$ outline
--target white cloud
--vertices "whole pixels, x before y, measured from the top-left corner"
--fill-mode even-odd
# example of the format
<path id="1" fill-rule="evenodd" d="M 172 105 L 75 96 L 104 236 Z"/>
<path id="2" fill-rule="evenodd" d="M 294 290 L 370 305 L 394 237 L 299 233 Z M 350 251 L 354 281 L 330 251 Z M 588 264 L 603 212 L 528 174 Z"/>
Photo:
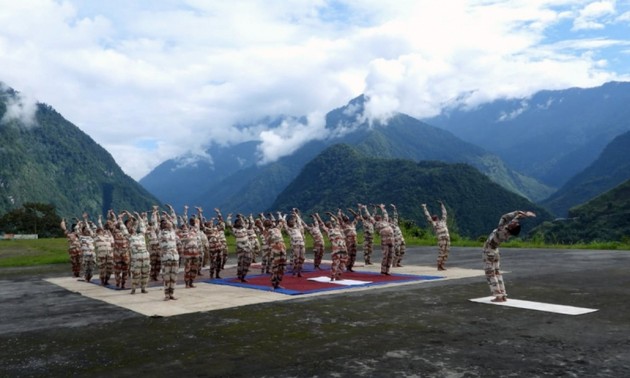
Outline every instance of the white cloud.
<path id="1" fill-rule="evenodd" d="M 36 113 L 37 107 L 37 103 L 36 99 L 30 97 L 20 93 L 16 93 L 14 97 L 8 97 L 6 101 L 6 110 L 1 119 L 0 120 L 0 125 L 12 122 L 13 121 L 17 122 L 21 126 L 30 128 L 31 127 L 37 126 Z M 5 91 L 6 87 L 0 82 L 0 90 Z"/>
<path id="2" fill-rule="evenodd" d="M 605 23 L 609 21 L 607 18 L 615 14 L 615 0 L 611 1 L 597 1 L 588 3 L 584 8 L 579 11 L 579 15 L 574 21 L 574 30 L 593 29 L 602 29 L 605 27 Z"/>
<path id="3" fill-rule="evenodd" d="M 321 140 L 327 138 L 328 132 L 325 128 L 325 115 L 321 113 L 313 113 L 307 116 L 307 120 L 303 123 L 296 119 L 287 119 L 283 120 L 280 126 L 269 130 L 265 130 L 260 133 L 261 144 L 258 149 L 261 156 L 260 164 L 265 164 L 276 160 L 291 153 L 306 143 L 313 140 Z"/>
<path id="4" fill-rule="evenodd" d="M 326 138 L 322 115 L 365 92 L 370 98 L 366 111 L 357 121 L 378 119 L 384 121 L 395 112 L 404 112 L 419 118 L 437 114 L 445 106 L 471 106 L 499 97 L 526 96 L 537 90 L 599 85 L 606 81 L 629 79 L 626 55 L 629 3 L 609 1 L 553 0 L 481 1 L 451 0 L 436 6 L 432 0 L 360 1 L 291 0 L 272 2 L 260 0 L 219 1 L 183 0 L 116 0 L 87 2 L 78 0 L 0 0 L 0 79 L 18 91 L 49 104 L 106 148 L 127 173 L 138 180 L 163 160 L 190 152 L 200 154 L 208 143 L 230 143 L 254 139 L 262 140 L 261 161 L 271 161 L 314 138 Z M 235 124 L 250 124 L 264 116 L 309 116 L 309 123 L 288 122 L 276 130 L 236 128 Z M 619 28 L 615 38 L 606 34 L 609 23 Z"/>

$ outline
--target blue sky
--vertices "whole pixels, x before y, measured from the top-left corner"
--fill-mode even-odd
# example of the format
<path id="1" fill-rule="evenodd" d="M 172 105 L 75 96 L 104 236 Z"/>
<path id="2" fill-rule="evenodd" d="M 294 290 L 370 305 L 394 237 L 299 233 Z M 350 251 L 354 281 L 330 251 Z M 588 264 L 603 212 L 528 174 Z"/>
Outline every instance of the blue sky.
<path id="1" fill-rule="evenodd" d="M 630 81 L 630 0 L 617 1 L 541 0 L 500 1 L 428 0 L 335 0 L 187 0 L 110 0 L 106 1 L 68 0 L 0 0 L 0 81 L 22 93 L 22 104 L 11 110 L 11 116 L 28 120 L 35 101 L 47 103 L 106 148 L 129 175 L 138 180 L 163 161 L 189 152 L 211 160 L 203 152 L 207 143 L 235 143 L 247 140 L 261 140 L 261 162 L 272 161 L 312 139 L 325 138 L 324 114 L 363 93 L 371 99 L 361 119 L 386 119 L 397 111 L 419 118 L 437 115 L 445 105 L 469 107 L 498 98 L 526 97 L 539 90 L 597 86 L 612 80 Z M 256 123 L 261 117 L 278 115 L 305 116 L 308 122 L 288 120 L 272 131 Z M 233 126 L 237 124 L 251 124 L 246 128 Z"/>

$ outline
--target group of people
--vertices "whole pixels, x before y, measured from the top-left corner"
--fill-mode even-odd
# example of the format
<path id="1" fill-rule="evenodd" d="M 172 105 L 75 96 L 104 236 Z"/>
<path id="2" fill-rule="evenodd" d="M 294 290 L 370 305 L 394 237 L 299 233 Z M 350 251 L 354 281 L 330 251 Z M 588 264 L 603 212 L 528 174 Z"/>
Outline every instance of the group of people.
<path id="1" fill-rule="evenodd" d="M 235 237 L 238 280 L 245 283 L 252 263 L 261 257 L 261 273 L 270 274 L 273 288 L 280 289 L 288 259 L 284 233 L 289 238 L 291 274 L 302 278 L 305 255 L 305 236 L 307 232 L 313 239 L 314 269 L 320 269 L 325 250 L 324 234 L 328 238 L 331 248 L 330 281 L 340 280 L 344 271 L 353 272 L 358 250 L 357 227 L 360 222 L 363 230 L 363 257 L 366 265 L 372 265 L 373 243 L 377 232 L 379 236 L 382 254 L 380 274 L 389 275 L 392 267 L 401 267 L 407 244 L 400 229 L 397 207 L 391 203 L 392 217 L 384 204 L 374 205 L 371 213 L 367 205 L 359 204 L 357 209 L 348 209 L 349 215 L 340 209 L 335 213 L 326 211 L 327 221 L 317 213 L 312 214 L 310 224 L 303 220 L 300 211 L 295 208 L 288 214 L 273 213 L 246 216 L 229 214 L 225 220 L 219 208 L 211 219 L 205 219 L 202 208 L 196 207 L 197 213 L 189 217 L 186 205 L 182 215 L 177 215 L 171 204 L 161 211 L 157 205 L 150 212 L 134 213 L 125 210 L 117 214 L 110 209 L 104 221 L 100 215 L 95 223 L 86 213 L 68 229 L 65 219 L 60 224 L 67 237 L 73 274 L 89 282 L 98 270 L 101 285 L 109 285 L 110 277 L 114 276 L 116 288 L 125 289 L 126 282 L 131 278 L 131 294 L 135 294 L 138 287 L 145 294 L 150 279 L 157 281 L 160 275 L 164 285 L 164 300 L 176 300 L 174 293 L 180 267 L 183 266 L 186 288 L 192 288 L 203 267 L 208 266 L 210 278 L 218 280 L 228 258 L 227 229 Z M 502 217 L 498 227 L 490 235 L 484 246 L 484 269 L 495 301 L 505 301 L 507 296 L 499 267 L 498 245 L 520 231 L 519 218 L 536 215 L 530 212 L 515 211 Z M 444 270 L 450 247 L 446 206 L 439 200 L 442 217 L 429 214 L 426 204 L 421 204 L 428 222 L 432 226 L 438 240 L 437 270 Z"/>

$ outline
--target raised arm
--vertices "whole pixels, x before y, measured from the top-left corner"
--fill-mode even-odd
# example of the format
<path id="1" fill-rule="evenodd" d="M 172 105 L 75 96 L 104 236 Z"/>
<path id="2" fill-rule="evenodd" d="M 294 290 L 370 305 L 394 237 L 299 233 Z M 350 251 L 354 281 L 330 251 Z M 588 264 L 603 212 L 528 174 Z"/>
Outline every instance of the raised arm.
<path id="1" fill-rule="evenodd" d="M 423 203 L 421 205 L 423 209 L 424 214 L 427 221 L 429 223 L 434 226 L 434 222 L 427 208 L 427 204 Z"/>
<path id="2" fill-rule="evenodd" d="M 504 214 L 501 218 L 499 222 L 498 228 L 500 228 L 504 227 L 512 221 L 516 219 L 519 219 L 529 217 L 533 217 L 537 216 L 533 212 L 529 211 L 524 211 L 516 210 L 518 211 L 514 211 Z"/>

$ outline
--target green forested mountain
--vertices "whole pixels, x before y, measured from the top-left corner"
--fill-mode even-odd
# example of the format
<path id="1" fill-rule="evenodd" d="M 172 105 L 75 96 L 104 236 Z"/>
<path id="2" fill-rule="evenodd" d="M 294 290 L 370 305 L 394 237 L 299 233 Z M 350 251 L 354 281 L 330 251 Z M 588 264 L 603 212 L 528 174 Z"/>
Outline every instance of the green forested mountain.
<path id="1" fill-rule="evenodd" d="M 150 209 L 158 200 L 122 171 L 109 153 L 74 125 L 65 119 L 51 107 L 41 103 L 36 105 L 33 122 L 24 122 L 20 117 L 9 117 L 15 106 L 19 106 L 19 93 L 0 85 L 0 185 L 0 215 L 30 202 L 52 204 L 56 209 L 58 214 L 63 217 L 72 217 L 79 216 L 85 211 L 92 215 L 100 214 L 111 208 L 117 210 L 125 209 L 142 211 Z"/>
<path id="2" fill-rule="evenodd" d="M 345 106 L 329 112 L 326 118 L 326 127 L 331 131 L 328 139 L 309 142 L 292 153 L 272 163 L 263 165 L 251 164 L 239 170 L 234 164 L 225 163 L 234 170 L 230 175 L 213 174 L 205 164 L 185 170 L 197 178 L 205 179 L 205 190 L 198 197 L 188 197 L 189 191 L 183 189 L 179 192 L 175 191 L 167 198 L 161 198 L 163 202 L 188 204 L 208 208 L 219 207 L 227 211 L 247 213 L 260 211 L 270 206 L 278 194 L 297 176 L 304 165 L 330 145 L 344 143 L 355 147 L 366 156 L 388 158 L 401 158 L 415 161 L 430 160 L 470 164 L 507 189 L 527 197 L 538 200 L 548 197 L 552 189 L 514 171 L 505 165 L 498 157 L 459 139 L 449 132 L 426 124 L 404 114 L 397 114 L 391 117 L 386 124 L 376 122 L 371 125 L 363 116 L 365 97 L 360 95 Z M 150 184 L 145 188 L 152 190 L 161 183 L 168 181 L 180 184 L 178 170 L 161 170 L 152 172 L 140 181 L 144 184 Z M 230 154 L 230 159 L 237 161 L 239 154 L 250 163 L 252 154 L 240 145 L 222 151 Z M 247 147 L 253 149 L 259 145 L 249 143 Z"/>
<path id="3" fill-rule="evenodd" d="M 439 210 L 438 200 L 444 201 L 449 212 L 452 230 L 462 235 L 475 238 L 488 234 L 495 228 L 502 214 L 514 210 L 532 210 L 538 214 L 537 218 L 526 221 L 529 228 L 552 217 L 548 212 L 525 198 L 505 189 L 468 164 L 431 161 L 416 162 L 403 159 L 387 159 L 368 157 L 354 147 L 342 143 L 328 148 L 307 164 L 295 180 L 281 192 L 269 210 L 289 211 L 294 207 L 299 208 L 306 216 L 318 211 L 322 216 L 325 211 L 335 212 L 339 208 L 357 208 L 357 203 L 370 204 L 384 203 L 391 210 L 390 204 L 396 204 L 401 218 L 411 221 L 426 228 L 426 222 L 420 205 L 425 202 L 434 213 Z"/>
<path id="4" fill-rule="evenodd" d="M 591 165 L 568 181 L 563 187 L 547 199 L 541 202 L 541 204 L 560 217 L 565 217 L 569 209 L 574 206 L 581 204 L 611 189 L 630 178 L 630 134 L 630 130 L 616 137 L 613 141 L 608 144 L 597 159 Z"/>
<path id="5" fill-rule="evenodd" d="M 630 179 L 614 188 L 579 206 L 572 208 L 569 212 L 569 218 L 543 223 L 533 231 L 541 234 L 547 242 L 568 244 L 582 242 L 586 243 L 596 241 L 623 241 L 627 242 L 630 238 Z"/>

